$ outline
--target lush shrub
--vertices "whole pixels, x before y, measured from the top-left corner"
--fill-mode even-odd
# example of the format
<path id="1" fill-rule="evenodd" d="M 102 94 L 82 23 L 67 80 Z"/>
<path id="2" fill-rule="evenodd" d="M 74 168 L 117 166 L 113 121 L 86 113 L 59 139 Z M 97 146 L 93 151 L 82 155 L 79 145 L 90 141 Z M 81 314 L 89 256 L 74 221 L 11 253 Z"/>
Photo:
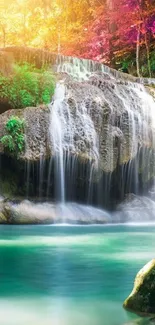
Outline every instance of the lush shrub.
<path id="1" fill-rule="evenodd" d="M 27 64 L 20 65 L 16 65 L 14 68 L 14 73 L 6 77 L 2 74 L 0 74 L 0 100 L 7 99 L 8 103 L 10 104 L 12 108 L 22 108 L 30 106 L 36 106 L 39 104 L 46 104 L 50 103 L 51 98 L 54 92 L 55 85 L 53 75 L 48 71 L 44 69 L 40 70 L 31 65 Z"/>
<path id="2" fill-rule="evenodd" d="M 0 139 L 2 140 L 0 140 L 4 147 L 6 151 L 7 151 L 17 156 L 23 151 L 25 146 L 24 129 L 24 120 L 19 118 L 20 117 L 12 116 L 8 119 L 8 120 L 5 127 L 6 131 L 7 134 Z"/>

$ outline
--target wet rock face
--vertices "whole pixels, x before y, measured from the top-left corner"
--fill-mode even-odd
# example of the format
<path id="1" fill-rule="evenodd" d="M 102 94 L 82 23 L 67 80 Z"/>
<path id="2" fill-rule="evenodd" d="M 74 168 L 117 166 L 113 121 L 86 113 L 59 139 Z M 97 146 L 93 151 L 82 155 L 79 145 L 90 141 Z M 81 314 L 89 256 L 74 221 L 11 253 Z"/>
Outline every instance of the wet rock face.
<path id="1" fill-rule="evenodd" d="M 25 160 L 34 161 L 40 160 L 41 156 L 47 158 L 51 155 L 50 149 L 49 130 L 49 108 L 43 105 L 36 108 L 35 107 L 23 109 L 13 109 L 6 112 L 0 115 L 0 137 L 5 134 L 5 126 L 8 119 L 12 116 L 17 116 L 24 119 L 25 123 L 25 134 L 26 148 L 25 153 L 21 155 L 21 158 Z M 0 152 L 3 152 L 3 147 L 0 143 Z"/>
<path id="2" fill-rule="evenodd" d="M 116 79 L 108 74 L 95 73 L 86 81 L 78 82 L 71 77 L 67 78 L 63 77 L 66 89 L 65 97 L 61 109 L 63 119 L 62 128 L 64 127 L 64 148 L 71 152 L 87 159 L 96 161 L 100 169 L 106 172 L 110 172 L 114 171 L 117 165 L 122 165 L 133 159 L 137 154 L 140 148 L 144 147 L 149 148 L 154 148 L 155 123 L 153 115 L 154 115 L 155 103 L 152 96 L 146 90 L 143 85 L 138 84 Z M 72 137 L 71 146 L 67 145 Z"/>
<path id="3" fill-rule="evenodd" d="M 51 149 L 49 135 L 49 125 L 50 121 L 49 116 L 49 108 L 46 106 L 39 106 L 41 107 L 33 108 L 28 108 L 24 110 L 25 129 L 26 145 L 26 149 L 25 153 L 23 157 L 26 160 L 36 161 L 43 157 L 49 158 L 51 155 Z"/>
<path id="4" fill-rule="evenodd" d="M 123 305 L 125 309 L 126 309 L 137 314 L 144 316 L 150 316 L 155 315 L 155 259 L 153 259 L 140 270 L 136 276 L 133 290 L 130 295 L 125 301 Z"/>

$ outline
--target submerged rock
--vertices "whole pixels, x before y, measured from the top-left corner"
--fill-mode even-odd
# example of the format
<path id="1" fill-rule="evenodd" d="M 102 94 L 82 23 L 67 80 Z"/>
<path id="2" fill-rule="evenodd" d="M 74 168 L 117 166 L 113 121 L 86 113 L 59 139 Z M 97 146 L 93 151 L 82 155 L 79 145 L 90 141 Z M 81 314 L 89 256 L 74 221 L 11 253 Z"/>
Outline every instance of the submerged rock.
<path id="1" fill-rule="evenodd" d="M 134 286 L 133 290 L 129 296 L 125 301 L 123 305 L 123 307 L 129 311 L 133 312 L 142 316 L 154 316 L 155 314 L 155 259 L 153 259 L 142 268 L 138 273 L 135 279 Z"/>

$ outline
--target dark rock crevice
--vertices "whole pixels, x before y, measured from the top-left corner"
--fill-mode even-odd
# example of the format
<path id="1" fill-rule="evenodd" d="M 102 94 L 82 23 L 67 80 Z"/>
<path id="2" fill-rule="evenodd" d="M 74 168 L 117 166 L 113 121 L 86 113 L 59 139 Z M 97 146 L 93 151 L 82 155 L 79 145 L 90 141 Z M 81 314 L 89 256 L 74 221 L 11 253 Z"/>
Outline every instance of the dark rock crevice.
<path id="1" fill-rule="evenodd" d="M 137 171 L 136 159 L 126 164 L 121 166 L 118 164 L 116 169 L 111 173 L 102 172 L 101 174 L 94 174 L 92 179 L 90 181 L 90 173 L 91 165 L 89 161 L 81 161 L 78 157 L 70 156 L 66 165 L 65 163 L 65 176 L 66 201 L 78 202 L 84 204 L 88 204 L 104 208 L 111 210 L 115 209 L 116 205 L 125 199 L 126 193 L 145 194 L 153 183 L 153 169 L 152 172 L 152 177 L 144 178 L 140 171 Z M 24 198 L 42 201 L 56 201 L 58 197 L 59 184 L 57 184 L 58 180 L 56 176 L 56 161 L 54 157 L 50 159 L 46 159 L 39 161 L 31 161 L 17 160 L 4 154 L 0 154 L 0 194 L 11 199 L 20 198 L 18 199 Z M 146 171 L 145 176 L 148 175 Z"/>

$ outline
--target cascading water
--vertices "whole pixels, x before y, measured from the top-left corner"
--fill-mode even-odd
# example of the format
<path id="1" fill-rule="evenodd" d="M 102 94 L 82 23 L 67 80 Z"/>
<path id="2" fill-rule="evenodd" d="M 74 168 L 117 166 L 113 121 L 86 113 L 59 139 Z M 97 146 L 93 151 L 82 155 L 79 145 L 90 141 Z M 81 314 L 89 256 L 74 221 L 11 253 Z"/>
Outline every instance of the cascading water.
<path id="1" fill-rule="evenodd" d="M 54 98 L 50 106 L 51 116 L 50 130 L 52 146 L 56 164 L 56 187 L 58 183 L 57 194 L 57 198 L 64 203 L 66 197 L 68 192 L 74 193 L 76 177 L 76 169 L 80 169 L 81 177 L 87 178 L 86 192 L 85 197 L 87 203 L 91 203 L 93 197 L 96 197 L 95 201 L 98 205 L 102 205 L 103 196 L 107 202 L 110 194 L 113 172 L 117 171 L 118 166 L 122 166 L 120 174 L 121 179 L 120 183 L 123 198 L 125 192 L 130 192 L 131 188 L 137 194 L 139 190 L 139 176 L 140 169 L 144 169 L 149 179 L 149 173 L 153 173 L 152 168 L 152 163 L 154 159 L 154 152 L 155 144 L 154 140 L 155 132 L 155 104 L 153 99 L 143 85 L 144 80 L 139 84 L 138 79 L 121 73 L 111 69 L 101 64 L 88 60 L 84 60 L 68 57 L 58 56 L 55 67 L 60 80 L 57 84 Z M 85 172 L 83 165 L 79 168 L 76 163 L 77 159 L 85 161 L 89 167 Z M 72 184 L 72 190 L 68 184 L 66 178 L 66 170 L 69 175 L 69 183 Z M 94 182 L 94 179 L 99 180 Z M 103 179 L 103 172 L 105 175 Z"/>
<path id="2" fill-rule="evenodd" d="M 114 70 L 93 61 L 61 56 L 57 56 L 54 67 L 57 83 L 54 96 L 48 108 L 26 109 L 24 117 L 27 123 L 26 132 L 26 146 L 25 159 L 27 163 L 25 168 L 26 188 L 26 194 L 27 198 L 31 197 L 31 192 L 33 197 L 45 198 L 49 201 L 55 199 L 58 207 L 58 214 L 64 215 L 63 222 L 69 213 L 70 206 L 68 202 L 77 202 L 95 206 L 112 208 L 125 197 L 125 193 L 132 193 L 139 194 L 148 188 L 155 173 L 154 167 L 155 135 L 155 104 L 149 84 L 153 84 L 154 80 L 139 79 Z M 73 218 L 73 210 L 76 206 L 72 205 L 72 220 Z M 79 206 L 79 216 L 81 210 L 81 206 Z"/>
<path id="3" fill-rule="evenodd" d="M 68 92 L 66 100 L 66 88 L 63 80 L 57 83 L 54 98 L 53 96 L 53 101 L 50 105 L 50 119 L 51 117 L 50 126 L 50 132 L 52 148 L 52 152 L 55 157 L 54 161 L 55 167 L 56 181 L 56 195 L 57 199 L 63 203 L 65 202 L 65 170 L 70 168 L 70 182 L 73 183 L 71 178 L 75 176 L 76 160 L 77 152 L 77 148 L 75 144 L 76 141 L 79 141 L 79 149 L 82 157 L 82 147 L 84 144 L 83 137 L 88 144 L 88 154 L 92 160 L 90 171 L 89 180 L 90 185 L 88 191 L 88 196 L 92 195 L 91 194 L 91 183 L 92 179 L 93 169 L 98 167 L 99 151 L 99 144 L 97 135 L 94 124 L 91 117 L 89 108 L 83 100 L 82 105 L 77 102 L 75 104 L 74 111 L 71 110 L 68 102 L 70 94 Z M 85 152 L 83 149 L 83 159 L 85 159 Z"/>
<path id="4" fill-rule="evenodd" d="M 65 87 L 63 83 L 57 83 L 56 87 L 53 106 L 51 103 L 51 117 L 50 130 L 51 140 L 53 148 L 53 153 L 55 157 L 55 167 L 56 177 L 57 197 L 63 204 L 65 201 L 65 196 L 64 165 L 64 132 L 65 124 L 64 126 L 65 120 L 63 115 L 64 111 L 64 102 L 63 104 L 65 97 Z"/>

